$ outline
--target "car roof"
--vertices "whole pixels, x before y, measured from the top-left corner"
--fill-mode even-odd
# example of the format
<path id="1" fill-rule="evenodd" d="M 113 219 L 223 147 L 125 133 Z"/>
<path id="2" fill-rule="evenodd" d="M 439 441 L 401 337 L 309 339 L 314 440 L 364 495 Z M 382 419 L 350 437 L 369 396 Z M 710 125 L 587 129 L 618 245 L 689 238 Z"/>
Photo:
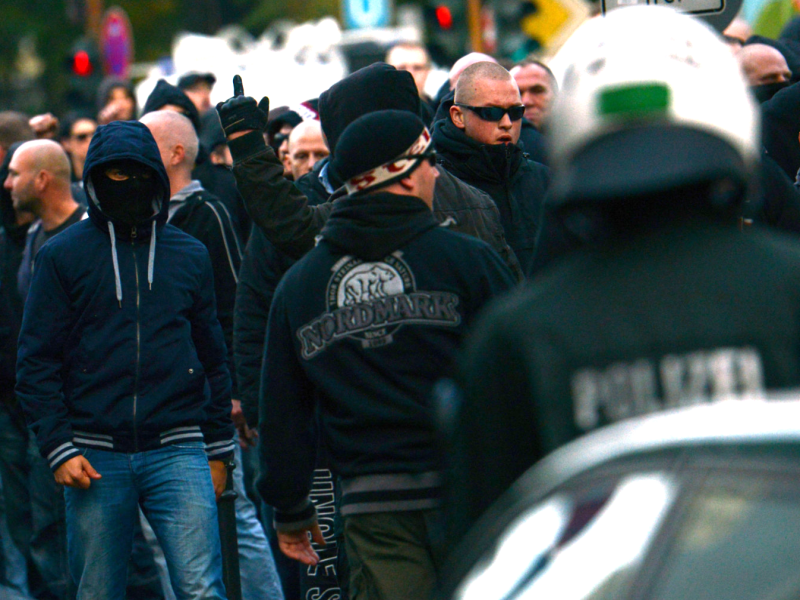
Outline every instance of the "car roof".
<path id="1" fill-rule="evenodd" d="M 697 447 L 755 446 L 767 444 L 800 445 L 800 393 L 793 392 L 789 394 L 773 395 L 760 399 L 724 401 L 671 410 L 625 420 L 587 434 L 553 452 L 537 463 L 514 484 L 518 493 L 524 489 L 536 490 L 536 496 L 542 496 L 577 475 L 610 462 L 641 454 Z"/>

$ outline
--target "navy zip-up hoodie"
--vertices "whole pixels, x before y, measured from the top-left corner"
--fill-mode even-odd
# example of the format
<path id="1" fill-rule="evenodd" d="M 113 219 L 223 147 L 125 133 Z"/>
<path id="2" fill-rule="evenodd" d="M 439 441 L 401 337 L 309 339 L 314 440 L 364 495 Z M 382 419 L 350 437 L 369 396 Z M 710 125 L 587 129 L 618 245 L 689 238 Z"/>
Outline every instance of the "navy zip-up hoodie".
<path id="1" fill-rule="evenodd" d="M 227 459 L 233 452 L 233 428 L 230 418 L 230 380 L 222 331 L 216 315 L 212 270 L 207 250 L 198 240 L 166 223 L 170 185 L 154 138 L 142 123 L 129 121 L 100 126 L 92 139 L 84 171 L 90 217 L 49 240 L 37 254 L 34 275 L 25 309 L 19 343 L 16 390 L 42 454 L 54 470 L 84 447 L 123 452 L 139 452 L 185 441 L 205 441 L 209 459 Z M 92 172 L 109 161 L 132 159 L 155 170 L 160 193 L 141 201 L 152 203 L 153 215 L 133 228 L 112 220 L 100 209 L 92 182 Z"/>

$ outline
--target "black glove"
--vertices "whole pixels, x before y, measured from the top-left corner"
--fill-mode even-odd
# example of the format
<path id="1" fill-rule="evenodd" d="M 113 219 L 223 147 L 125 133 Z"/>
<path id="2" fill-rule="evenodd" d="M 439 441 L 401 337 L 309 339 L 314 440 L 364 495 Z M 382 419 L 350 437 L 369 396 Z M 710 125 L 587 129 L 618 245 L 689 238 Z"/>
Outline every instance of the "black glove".
<path id="1" fill-rule="evenodd" d="M 265 96 L 257 105 L 255 99 L 244 95 L 242 79 L 239 75 L 234 75 L 233 80 L 234 96 L 229 99 L 216 105 L 222 127 L 226 136 L 242 131 L 255 130 L 263 132 L 267 125 L 269 109 L 269 99 Z"/>

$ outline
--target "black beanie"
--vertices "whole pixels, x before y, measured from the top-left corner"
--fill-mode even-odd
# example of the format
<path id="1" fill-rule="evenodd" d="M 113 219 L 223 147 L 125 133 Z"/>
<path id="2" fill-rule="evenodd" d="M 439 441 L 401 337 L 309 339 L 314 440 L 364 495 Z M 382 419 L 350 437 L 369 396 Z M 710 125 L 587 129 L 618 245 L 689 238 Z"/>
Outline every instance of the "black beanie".
<path id="1" fill-rule="evenodd" d="M 400 71 L 385 63 L 379 62 L 360 69 L 338 82 L 320 95 L 318 105 L 322 129 L 326 137 L 330 151 L 334 155 L 341 134 L 349 124 L 363 115 L 376 111 L 392 109 L 412 112 L 416 115 L 420 115 L 420 101 L 417 88 L 412 75 L 406 71 Z"/>
<path id="2" fill-rule="evenodd" d="M 421 163 L 418 159 L 393 163 L 393 159 L 411 154 L 423 154 L 430 146 L 430 135 L 423 122 L 418 116 L 403 110 L 384 110 L 370 113 L 358 118 L 349 125 L 340 136 L 336 153 L 330 162 L 335 175 L 347 184 L 349 194 L 369 188 L 382 187 L 407 176 Z M 351 180 L 362 175 L 367 175 L 360 185 L 355 185 Z M 391 169 L 377 169 L 392 162 Z"/>
<path id="3" fill-rule="evenodd" d="M 161 109 L 164 106 L 169 104 L 178 106 L 186 111 L 186 115 L 191 121 L 196 133 L 200 133 L 201 127 L 199 114 L 194 104 L 182 90 L 163 79 L 160 79 L 147 99 L 143 109 L 142 115 Z"/>

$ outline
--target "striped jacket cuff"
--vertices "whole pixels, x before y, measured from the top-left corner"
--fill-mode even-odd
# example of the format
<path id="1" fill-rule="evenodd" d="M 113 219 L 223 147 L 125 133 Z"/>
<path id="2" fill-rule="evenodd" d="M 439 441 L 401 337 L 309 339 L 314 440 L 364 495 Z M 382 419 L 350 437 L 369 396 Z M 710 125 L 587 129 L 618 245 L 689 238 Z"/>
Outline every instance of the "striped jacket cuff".
<path id="1" fill-rule="evenodd" d="M 227 460 L 233 457 L 235 446 L 235 439 L 229 439 L 206 444 L 206 448 L 205 449 L 208 460 Z"/>
<path id="2" fill-rule="evenodd" d="M 47 455 L 46 459 L 52 471 L 55 472 L 63 463 L 72 458 L 81 455 L 80 451 L 71 442 L 66 442 L 57 447 Z"/>
<path id="3" fill-rule="evenodd" d="M 274 524 L 276 531 L 280 532 L 301 530 L 309 528 L 317 521 L 316 509 L 313 503 L 306 497 L 303 502 L 287 511 L 274 510 Z"/>

